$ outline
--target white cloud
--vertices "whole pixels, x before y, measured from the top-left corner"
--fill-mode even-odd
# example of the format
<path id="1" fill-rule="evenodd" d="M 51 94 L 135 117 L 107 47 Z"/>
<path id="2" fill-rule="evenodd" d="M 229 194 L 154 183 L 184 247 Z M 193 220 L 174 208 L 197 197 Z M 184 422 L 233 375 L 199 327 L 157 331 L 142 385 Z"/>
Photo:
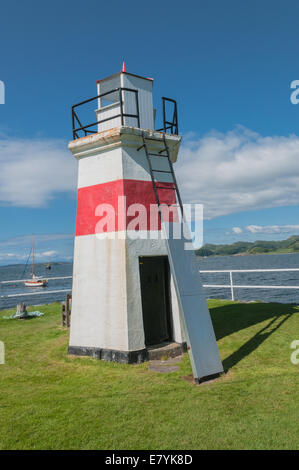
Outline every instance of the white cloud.
<path id="1" fill-rule="evenodd" d="M 272 234 L 283 233 L 290 233 L 294 232 L 299 231 L 299 225 L 281 225 L 283 226 L 276 225 L 266 226 L 250 225 L 245 228 L 250 232 L 255 234 L 259 233 L 264 234 L 270 233 Z"/>
<path id="2" fill-rule="evenodd" d="M 243 232 L 242 228 L 238 227 L 233 227 L 232 230 L 235 234 L 241 234 Z"/>
<path id="3" fill-rule="evenodd" d="M 20 261 L 22 261 L 26 259 L 26 256 L 21 254 L 16 255 L 15 253 L 0 253 L 0 261 L 2 261 L 11 260 L 12 258 L 17 259 Z"/>
<path id="4" fill-rule="evenodd" d="M 74 234 L 42 234 L 40 235 L 35 235 L 35 257 L 40 262 L 58 260 L 72 260 Z M 6 263 L 30 261 L 32 239 L 32 235 L 21 236 L 15 237 L 0 241 L 0 264 Z"/>
<path id="5" fill-rule="evenodd" d="M 39 253 L 38 252 L 35 256 L 39 258 L 49 258 L 54 256 L 58 254 L 58 252 L 54 250 L 48 250 L 50 251 L 46 251 Z"/>
<path id="6" fill-rule="evenodd" d="M 41 243 L 46 243 L 53 242 L 61 240 L 66 240 L 70 239 L 71 241 L 74 237 L 74 234 L 70 233 L 71 234 L 38 234 L 34 235 L 35 242 L 38 244 Z M 32 241 L 32 235 L 26 235 L 22 236 L 14 237 L 0 241 L 0 247 L 17 246 L 22 246 L 31 247 Z"/>
<path id="7" fill-rule="evenodd" d="M 7 205 L 25 207 L 43 207 L 60 192 L 66 193 L 70 193 L 74 192 L 76 185 L 76 173 L 77 165 L 75 160 L 67 148 L 66 142 L 54 139 L 17 139 L 4 137 L 0 141 L 0 204 Z"/>
<path id="8" fill-rule="evenodd" d="M 204 204 L 204 214 L 206 219 L 242 211 L 299 204 L 299 138 L 294 135 L 287 137 L 280 136 L 264 137 L 260 135 L 242 127 L 237 127 L 236 129 L 225 134 L 212 132 L 201 139 L 193 140 L 187 140 L 183 145 L 178 161 L 175 167 L 178 181 L 184 202 L 196 202 Z"/>
<path id="9" fill-rule="evenodd" d="M 184 202 L 196 202 L 204 204 L 204 217 L 210 218 L 242 211 L 299 204 L 299 138 L 294 135 L 287 137 L 280 136 L 264 137 L 242 127 L 238 127 L 232 131 L 225 133 L 212 132 L 201 139 L 197 139 L 190 133 L 183 144 L 175 169 Z M 0 204 L 24 207 L 43 207 L 60 193 L 75 194 L 77 163 L 67 148 L 66 141 L 51 139 L 9 139 L 3 136 L 0 141 Z"/>

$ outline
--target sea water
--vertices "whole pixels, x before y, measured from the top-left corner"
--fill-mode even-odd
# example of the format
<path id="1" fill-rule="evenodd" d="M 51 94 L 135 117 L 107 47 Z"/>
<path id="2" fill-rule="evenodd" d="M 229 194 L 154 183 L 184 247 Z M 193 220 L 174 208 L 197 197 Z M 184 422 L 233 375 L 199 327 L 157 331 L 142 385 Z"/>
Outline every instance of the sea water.
<path id="1" fill-rule="evenodd" d="M 15 307 L 17 303 L 24 302 L 28 305 L 37 305 L 65 300 L 66 292 L 50 294 L 50 291 L 71 289 L 72 279 L 51 280 L 52 277 L 72 276 L 72 263 L 61 262 L 52 264 L 52 270 L 47 270 L 45 264 L 36 264 L 35 269 L 35 274 L 49 279 L 48 287 L 32 288 L 25 287 L 23 283 L 7 284 L 0 284 L 0 299 L 0 309 Z M 299 253 L 294 254 L 260 255 L 238 256 L 222 256 L 202 258 L 198 257 L 199 270 L 221 270 L 268 269 L 299 268 Z M 244 273 L 233 273 L 233 285 L 299 285 L 299 272 L 266 272 Z M 262 300 L 266 302 L 299 303 L 299 290 L 295 289 L 242 289 L 234 288 L 235 300 L 249 301 L 254 300 Z M 0 266 L 0 282 L 4 280 L 13 280 L 30 278 L 30 268 L 24 273 L 25 265 Z M 217 284 L 230 285 L 229 273 L 202 273 L 202 284 Z M 207 298 L 231 299 L 231 293 L 229 288 L 205 288 L 205 294 Z M 43 295 L 33 295 L 13 297 L 4 297 L 13 294 L 28 294 L 42 291 Z"/>

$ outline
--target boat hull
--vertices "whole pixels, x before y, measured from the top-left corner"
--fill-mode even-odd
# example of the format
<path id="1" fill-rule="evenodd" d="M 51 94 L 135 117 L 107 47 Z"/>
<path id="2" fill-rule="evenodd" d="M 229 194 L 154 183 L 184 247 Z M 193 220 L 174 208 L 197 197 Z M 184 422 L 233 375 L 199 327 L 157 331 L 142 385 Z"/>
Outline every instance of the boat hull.
<path id="1" fill-rule="evenodd" d="M 27 281 L 24 283 L 26 287 L 46 287 L 48 283 L 47 282 L 46 280 L 39 280 L 35 281 Z"/>

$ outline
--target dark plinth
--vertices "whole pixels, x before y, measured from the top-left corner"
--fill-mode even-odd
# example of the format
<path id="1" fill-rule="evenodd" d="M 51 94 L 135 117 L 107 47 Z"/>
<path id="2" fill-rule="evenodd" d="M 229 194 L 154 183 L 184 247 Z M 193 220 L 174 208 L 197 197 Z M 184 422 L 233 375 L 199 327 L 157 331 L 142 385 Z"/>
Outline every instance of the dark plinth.
<path id="1" fill-rule="evenodd" d="M 175 357 L 184 353 L 187 349 L 186 343 L 164 343 L 135 351 L 124 351 L 114 350 L 92 347 L 69 346 L 68 353 L 72 355 L 83 356 L 87 356 L 107 361 L 132 364 L 135 363 L 139 363 L 154 359 L 159 359 L 165 356 L 168 357 Z"/>
<path id="2" fill-rule="evenodd" d="M 139 363 L 143 362 L 147 360 L 147 350 L 145 349 L 140 350 L 136 351 L 122 351 L 106 349 L 91 347 L 69 346 L 68 351 L 69 354 L 80 356 L 88 356 L 103 360 L 130 364 L 133 363 Z"/>

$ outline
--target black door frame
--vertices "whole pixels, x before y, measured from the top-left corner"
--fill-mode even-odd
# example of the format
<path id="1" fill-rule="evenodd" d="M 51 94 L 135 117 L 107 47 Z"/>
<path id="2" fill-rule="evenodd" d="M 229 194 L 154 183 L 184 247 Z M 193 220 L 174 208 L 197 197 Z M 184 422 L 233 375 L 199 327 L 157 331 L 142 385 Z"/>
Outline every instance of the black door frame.
<path id="1" fill-rule="evenodd" d="M 143 256 L 139 256 L 138 261 L 138 265 L 144 258 L 156 258 L 163 259 L 164 263 L 164 284 L 166 305 L 166 317 L 168 336 L 169 337 L 165 340 L 170 342 L 173 341 L 173 326 L 172 313 L 171 290 L 171 282 L 170 267 L 167 255 L 153 255 L 155 256 L 147 255 Z M 139 272 L 140 288 L 141 296 L 142 298 L 142 288 L 141 284 L 140 267 Z M 142 315 L 143 313 L 143 305 L 142 307 Z M 143 326 L 144 328 L 144 323 Z M 145 330 L 144 333 L 145 335 Z"/>

